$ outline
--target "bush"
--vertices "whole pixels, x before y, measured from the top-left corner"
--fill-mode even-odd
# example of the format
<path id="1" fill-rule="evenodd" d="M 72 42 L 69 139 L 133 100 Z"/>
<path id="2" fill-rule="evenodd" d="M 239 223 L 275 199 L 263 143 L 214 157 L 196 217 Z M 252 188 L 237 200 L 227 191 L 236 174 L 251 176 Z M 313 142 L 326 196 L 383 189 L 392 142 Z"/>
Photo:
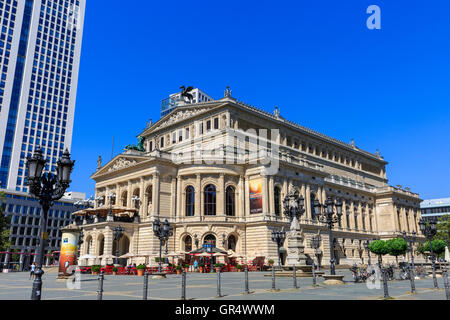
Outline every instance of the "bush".
<path id="1" fill-rule="evenodd" d="M 385 255 L 389 253 L 388 248 L 386 244 L 386 241 L 382 240 L 374 240 L 376 241 L 372 241 L 369 245 L 369 250 L 373 253 L 380 256 Z"/>
<path id="2" fill-rule="evenodd" d="M 267 262 L 271 265 L 275 264 L 274 263 L 274 260 L 271 259 Z"/>
<path id="3" fill-rule="evenodd" d="M 200 263 L 199 266 L 200 267 L 204 267 L 204 263 Z"/>
<path id="4" fill-rule="evenodd" d="M 185 264 L 184 266 L 185 268 L 189 268 L 189 264 Z"/>
<path id="5" fill-rule="evenodd" d="M 243 267 L 243 266 L 238 264 L 236 268 L 238 269 L 242 269 Z"/>
<path id="6" fill-rule="evenodd" d="M 117 267 L 113 267 L 112 270 L 113 272 L 117 272 L 118 270 L 118 268 Z"/>
<path id="7" fill-rule="evenodd" d="M 220 263 L 216 263 L 215 266 L 217 268 L 221 268 L 222 266 L 222 264 Z"/>
<path id="8" fill-rule="evenodd" d="M 181 270 L 182 269 L 181 265 L 177 265 L 176 268 L 176 270 Z"/>
<path id="9" fill-rule="evenodd" d="M 99 266 L 101 265 L 95 265 L 91 266 L 91 271 L 94 272 L 100 272 L 101 267 Z"/>
<path id="10" fill-rule="evenodd" d="M 155 260 L 155 262 L 159 262 L 160 258 L 159 260 L 159 257 L 156 257 Z"/>
<path id="11" fill-rule="evenodd" d="M 145 269 L 145 266 L 143 264 L 139 264 L 136 268 L 137 270 L 144 269 Z"/>

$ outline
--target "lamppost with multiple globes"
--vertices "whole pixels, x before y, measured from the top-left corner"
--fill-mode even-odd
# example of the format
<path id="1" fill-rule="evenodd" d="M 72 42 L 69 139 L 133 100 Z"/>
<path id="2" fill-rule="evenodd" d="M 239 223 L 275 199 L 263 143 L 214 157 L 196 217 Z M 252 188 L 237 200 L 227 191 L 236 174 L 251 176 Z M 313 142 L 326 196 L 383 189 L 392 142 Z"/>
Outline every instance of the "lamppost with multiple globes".
<path id="1" fill-rule="evenodd" d="M 119 225 L 120 226 L 116 226 L 113 230 L 113 235 L 114 239 L 116 242 L 116 248 L 115 253 L 114 264 L 119 264 L 119 248 L 120 240 L 122 237 L 124 233 L 124 229 Z"/>
<path id="2" fill-rule="evenodd" d="M 317 261 L 318 271 L 320 268 L 320 259 L 319 261 L 320 252 L 321 238 L 320 236 L 313 236 L 311 239 L 311 246 L 314 250 L 314 253 L 317 259 Z"/>
<path id="3" fill-rule="evenodd" d="M 281 260 L 280 249 L 284 244 L 286 237 L 286 233 L 284 230 L 280 231 L 273 230 L 272 233 L 272 241 L 276 243 L 277 244 L 277 248 L 278 266 L 279 270 L 281 270 Z"/>
<path id="4" fill-rule="evenodd" d="M 364 248 L 367 252 L 368 256 L 368 264 L 370 267 L 371 263 L 371 259 L 370 252 L 369 248 L 370 242 L 371 241 L 367 240 L 363 243 Z"/>
<path id="5" fill-rule="evenodd" d="M 42 265 L 45 251 L 46 243 L 48 239 L 48 235 L 46 231 L 48 211 L 53 205 L 55 201 L 61 199 L 71 182 L 70 177 L 75 161 L 70 160 L 70 154 L 67 149 L 63 154 L 61 159 L 57 161 L 56 175 L 49 172 L 43 172 L 47 161 L 43 157 L 42 149 L 38 147 L 32 156 L 27 158 L 27 183 L 30 193 L 38 199 L 43 211 L 40 221 L 40 239 L 37 259 L 37 263 L 31 298 L 33 300 L 41 300 L 42 284 L 42 276 L 44 273 L 42 269 Z"/>
<path id="6" fill-rule="evenodd" d="M 407 236 L 406 231 L 403 231 L 402 234 L 403 238 L 408 242 L 408 250 L 410 254 L 411 260 L 411 266 L 409 266 L 409 274 L 411 285 L 411 292 L 415 294 L 415 285 L 414 281 L 415 273 L 414 257 L 413 246 L 415 241 L 416 233 L 415 231 L 412 232 L 412 236 L 408 239 Z"/>
<path id="7" fill-rule="evenodd" d="M 329 196 L 324 205 L 320 204 L 317 198 L 314 202 L 314 208 L 317 219 L 321 222 L 326 224 L 328 228 L 330 249 L 330 271 L 331 275 L 335 275 L 335 268 L 334 245 L 332 232 L 334 225 L 340 223 L 342 215 L 342 201 L 338 198 L 335 202 Z M 336 212 L 335 212 L 333 207 L 336 207 Z"/>
<path id="8" fill-rule="evenodd" d="M 113 216 L 112 207 L 114 201 L 115 203 L 116 195 L 114 193 L 110 192 L 110 193 L 106 195 L 108 197 L 109 201 L 110 209 L 108 213 L 108 219 L 109 221 L 113 221 L 114 220 Z"/>
<path id="9" fill-rule="evenodd" d="M 159 263 L 158 272 L 162 274 L 162 247 L 164 242 L 168 242 L 169 237 L 173 235 L 173 228 L 169 223 L 167 219 L 164 220 L 164 223 L 161 224 L 159 218 L 158 218 L 153 221 L 153 231 L 156 237 L 158 237 L 160 242 L 159 259 Z"/>
<path id="10" fill-rule="evenodd" d="M 433 250 L 432 245 L 432 239 L 435 234 L 436 236 L 437 228 L 437 224 L 435 220 L 433 219 L 426 219 L 422 218 L 419 222 L 419 226 L 422 233 L 427 239 L 429 241 L 430 245 L 430 249 L 432 264 L 432 272 L 433 276 L 434 288 L 438 289 L 437 277 L 436 279 L 435 263 L 435 259 Z"/>

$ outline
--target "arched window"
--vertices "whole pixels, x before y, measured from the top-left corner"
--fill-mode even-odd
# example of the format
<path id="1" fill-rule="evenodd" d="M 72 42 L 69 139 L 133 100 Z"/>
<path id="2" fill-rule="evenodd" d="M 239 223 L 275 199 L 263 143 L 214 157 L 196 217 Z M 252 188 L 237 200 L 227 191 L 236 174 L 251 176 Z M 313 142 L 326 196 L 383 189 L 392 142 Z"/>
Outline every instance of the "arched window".
<path id="1" fill-rule="evenodd" d="M 211 185 L 207 185 L 204 189 L 204 215 L 216 215 L 216 190 L 215 186 L 210 184 Z"/>
<path id="2" fill-rule="evenodd" d="M 122 206 L 126 207 L 127 205 L 128 196 L 128 192 L 126 191 L 125 190 L 122 194 L 121 198 Z"/>
<path id="3" fill-rule="evenodd" d="M 213 234 L 209 234 L 205 236 L 204 240 L 204 244 L 213 244 L 214 247 L 216 243 L 216 238 Z"/>
<path id="4" fill-rule="evenodd" d="M 274 189 L 274 198 L 275 210 L 275 214 L 276 216 L 280 216 L 281 214 L 281 189 L 277 186 L 275 186 Z"/>
<path id="5" fill-rule="evenodd" d="M 186 211 L 185 215 L 188 216 L 194 216 L 195 212 L 195 190 L 192 186 L 188 186 L 186 189 Z"/>
<path id="6" fill-rule="evenodd" d="M 187 235 L 184 240 L 184 248 L 185 246 L 184 250 L 185 252 L 189 252 L 192 251 L 192 240 L 191 236 Z"/>
<path id="7" fill-rule="evenodd" d="M 226 189 L 226 215 L 229 216 L 235 216 L 235 190 L 232 186 L 228 186 Z"/>

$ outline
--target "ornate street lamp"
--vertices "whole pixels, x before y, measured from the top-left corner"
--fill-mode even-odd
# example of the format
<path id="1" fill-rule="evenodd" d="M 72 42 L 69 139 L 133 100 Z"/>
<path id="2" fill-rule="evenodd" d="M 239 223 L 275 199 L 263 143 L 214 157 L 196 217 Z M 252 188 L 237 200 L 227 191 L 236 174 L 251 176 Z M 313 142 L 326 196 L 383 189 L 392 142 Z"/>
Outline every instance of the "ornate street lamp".
<path id="1" fill-rule="evenodd" d="M 408 239 L 407 240 L 406 230 L 402 232 L 403 237 L 408 243 L 408 248 L 410 253 L 411 261 L 411 266 L 408 266 L 411 285 L 411 292 L 415 294 L 415 286 L 414 279 L 415 275 L 414 270 L 415 272 L 414 257 L 413 246 L 415 241 L 416 233 L 415 231 L 412 232 L 412 236 Z"/>
<path id="2" fill-rule="evenodd" d="M 108 221 L 114 221 L 112 210 L 112 204 L 114 200 L 115 202 L 116 196 L 114 193 L 110 192 L 110 193 L 106 195 L 109 199 L 110 209 L 108 213 L 108 218 L 107 216 Z"/>
<path id="3" fill-rule="evenodd" d="M 80 229 L 78 241 L 78 257 L 80 256 L 81 252 L 81 245 L 82 245 L 84 241 L 83 240 L 84 234 L 82 229 Z"/>
<path id="4" fill-rule="evenodd" d="M 371 259 L 370 252 L 369 248 L 370 242 L 371 241 L 367 240 L 362 244 L 364 245 L 364 249 L 367 251 L 368 255 L 368 264 L 370 267 L 371 263 Z"/>
<path id="5" fill-rule="evenodd" d="M 283 212 L 286 217 L 289 217 L 290 223 L 290 230 L 288 234 L 288 248 L 287 265 L 290 266 L 306 265 L 306 255 L 304 254 L 303 237 L 301 231 L 299 220 L 300 218 L 305 212 L 304 206 L 305 202 L 303 196 L 299 195 L 299 192 L 291 185 L 288 195 L 284 198 L 283 203 Z"/>
<path id="6" fill-rule="evenodd" d="M 319 261 L 320 252 L 321 238 L 320 236 L 313 236 L 311 239 L 311 246 L 314 250 L 314 253 L 317 259 L 318 271 L 320 268 L 320 259 Z"/>
<path id="7" fill-rule="evenodd" d="M 432 272 L 433 276 L 434 288 L 438 289 L 437 277 L 436 279 L 435 263 L 435 259 L 433 250 L 432 245 L 432 239 L 435 234 L 436 234 L 437 230 L 437 224 L 435 219 L 428 219 L 422 218 L 419 222 L 419 226 L 422 233 L 427 239 L 430 243 L 430 250 L 432 262 Z"/>
<path id="8" fill-rule="evenodd" d="M 47 172 L 43 173 L 46 163 L 41 149 L 39 146 L 32 156 L 27 158 L 27 183 L 31 194 L 38 198 L 43 211 L 40 221 L 40 226 L 41 240 L 39 246 L 37 260 L 37 267 L 35 271 L 35 281 L 34 279 L 31 300 L 40 300 L 42 289 L 42 275 L 44 274 L 42 266 L 46 244 L 48 237 L 46 230 L 47 226 L 47 218 L 49 209 L 53 206 L 54 201 L 61 199 L 71 182 L 70 177 L 75 161 L 70 160 L 70 154 L 67 149 L 64 153 L 61 159 L 57 161 L 57 175 Z"/>
<path id="9" fill-rule="evenodd" d="M 275 242 L 276 242 L 277 246 L 278 266 L 279 270 L 281 270 L 281 260 L 280 249 L 284 244 L 286 237 L 286 233 L 283 229 L 282 231 L 277 231 L 273 230 L 272 233 L 272 241 Z"/>
<path id="10" fill-rule="evenodd" d="M 335 266 L 334 247 L 332 231 L 334 225 L 340 222 L 342 215 L 342 201 L 338 198 L 335 202 L 329 196 L 324 205 L 320 204 L 317 198 L 314 202 L 314 206 L 315 214 L 320 222 L 327 224 L 329 233 L 330 253 L 330 271 L 331 275 L 335 275 Z M 335 213 L 333 206 L 337 207 Z"/>
<path id="11" fill-rule="evenodd" d="M 173 228 L 169 223 L 166 217 L 163 224 L 161 224 L 160 220 L 157 218 L 153 223 L 153 231 L 156 237 L 158 237 L 160 241 L 159 259 L 159 263 L 158 272 L 162 274 L 162 261 L 161 263 L 162 255 L 162 247 L 164 242 L 168 243 L 168 241 L 169 237 L 173 235 Z M 166 246 L 166 250 L 167 252 L 167 248 Z"/>
<path id="12" fill-rule="evenodd" d="M 114 264 L 119 264 L 119 243 L 124 233 L 124 229 L 119 225 L 113 229 L 113 235 L 114 239 L 116 242 L 116 249 L 115 253 Z"/>

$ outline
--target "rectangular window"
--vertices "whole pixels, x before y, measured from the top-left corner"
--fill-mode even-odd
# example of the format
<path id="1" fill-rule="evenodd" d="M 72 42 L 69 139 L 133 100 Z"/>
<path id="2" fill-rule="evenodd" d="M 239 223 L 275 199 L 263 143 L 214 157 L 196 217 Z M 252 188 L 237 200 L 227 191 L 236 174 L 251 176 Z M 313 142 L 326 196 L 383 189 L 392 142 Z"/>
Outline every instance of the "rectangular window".
<path id="1" fill-rule="evenodd" d="M 185 138 L 188 139 L 189 139 L 189 128 L 186 128 L 185 131 Z"/>
<path id="2" fill-rule="evenodd" d="M 214 118 L 214 129 L 217 129 L 215 130 L 219 129 L 219 118 Z"/>
<path id="3" fill-rule="evenodd" d="M 206 123 L 206 129 L 208 133 L 211 129 L 211 120 L 208 120 Z"/>
<path id="4" fill-rule="evenodd" d="M 164 146 L 164 137 L 161 137 L 160 143 L 160 147 L 163 148 Z"/>
<path id="5" fill-rule="evenodd" d="M 183 131 L 181 130 L 179 130 L 178 136 L 178 140 L 180 143 L 183 139 Z"/>

